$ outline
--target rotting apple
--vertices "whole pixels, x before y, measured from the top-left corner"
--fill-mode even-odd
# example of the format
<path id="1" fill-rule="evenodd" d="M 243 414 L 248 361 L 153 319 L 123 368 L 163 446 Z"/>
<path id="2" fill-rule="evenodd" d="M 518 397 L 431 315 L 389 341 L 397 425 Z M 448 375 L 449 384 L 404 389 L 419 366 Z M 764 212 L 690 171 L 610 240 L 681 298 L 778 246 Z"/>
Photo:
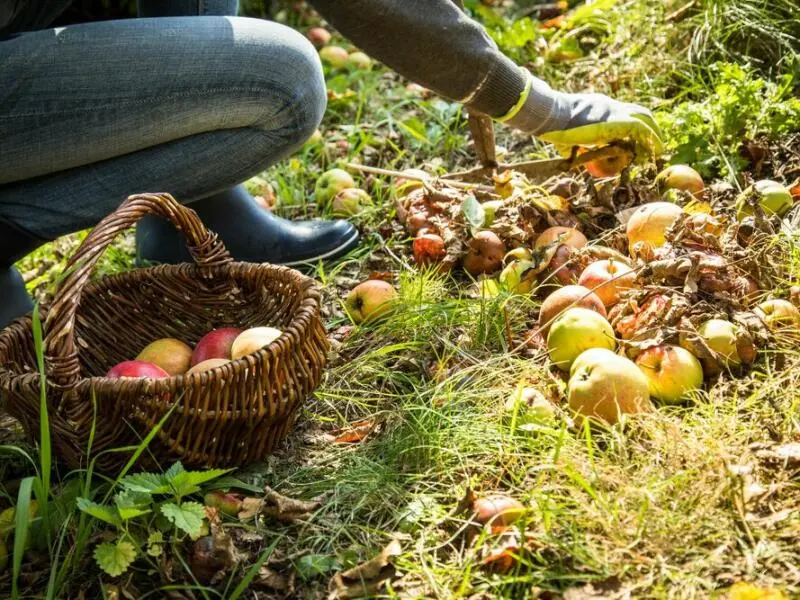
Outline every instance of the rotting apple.
<path id="1" fill-rule="evenodd" d="M 596 294 L 587 288 L 579 285 L 566 285 L 550 294 L 542 303 L 539 316 L 539 324 L 543 335 L 547 336 L 552 322 L 562 313 L 566 310 L 573 307 L 580 307 L 593 310 L 605 318 L 607 314 L 604 304 Z"/>
<path id="2" fill-rule="evenodd" d="M 518 261 L 532 261 L 532 255 L 531 251 L 527 248 L 523 247 L 518 247 L 511 250 L 504 256 L 503 261 L 507 262 L 515 260 Z"/>
<path id="3" fill-rule="evenodd" d="M 641 206 L 631 214 L 626 227 L 626 233 L 629 249 L 633 249 L 634 245 L 640 242 L 647 244 L 651 248 L 657 248 L 663 246 L 666 242 L 666 232 L 673 223 L 679 218 L 683 211 L 680 206 L 667 202 L 652 202 Z"/>
<path id="4" fill-rule="evenodd" d="M 334 196 L 331 207 L 333 216 L 354 216 L 359 214 L 367 207 L 372 205 L 372 200 L 369 194 L 364 190 L 357 188 L 347 188 L 339 192 Z"/>
<path id="5" fill-rule="evenodd" d="M 360 51 L 356 51 L 349 54 L 346 65 L 352 69 L 365 70 L 370 69 L 372 65 L 372 61 L 368 55 Z"/>
<path id="6" fill-rule="evenodd" d="M 440 235 L 429 233 L 421 233 L 413 241 L 412 248 L 415 261 L 417 264 L 422 266 L 436 264 L 442 261 L 447 254 L 445 243 Z"/>
<path id="7" fill-rule="evenodd" d="M 643 413 L 652 411 L 648 380 L 634 362 L 607 349 L 596 348 L 585 351 L 576 359 L 567 385 L 568 391 L 568 404 L 571 409 L 583 417 L 600 420 L 613 425 L 619 421 L 621 415 Z"/>
<path id="8" fill-rule="evenodd" d="M 106 373 L 105 377 L 110 378 L 150 378 L 157 379 L 170 377 L 170 374 L 159 366 L 155 364 L 138 360 L 132 360 L 130 361 L 124 361 L 114 366 Z"/>
<path id="9" fill-rule="evenodd" d="M 575 262 L 571 260 L 576 251 L 574 247 L 564 244 L 560 244 L 552 253 L 545 272 L 548 279 L 553 278 L 561 285 L 569 285 L 577 283 L 582 273 L 582 264 Z"/>
<path id="10" fill-rule="evenodd" d="M 660 172 L 656 177 L 655 182 L 662 193 L 667 190 L 672 189 L 681 190 L 687 192 L 697 199 L 702 197 L 705 189 L 705 185 L 701 176 L 698 172 L 688 165 L 679 164 L 669 166 Z"/>
<path id="11" fill-rule="evenodd" d="M 594 262 L 584 269 L 577 284 L 592 290 L 600 299 L 607 309 L 619 301 L 621 294 L 634 286 L 637 274 L 627 265 L 617 260 L 609 259 Z"/>
<path id="12" fill-rule="evenodd" d="M 585 163 L 584 166 L 592 177 L 597 178 L 604 178 L 618 175 L 624 169 L 631 164 L 632 157 L 627 154 L 622 154 L 603 158 L 599 158 Z"/>
<path id="13" fill-rule="evenodd" d="M 175 338 L 163 338 L 149 343 L 136 357 L 136 361 L 155 364 L 171 375 L 177 375 L 185 373 L 191 367 L 193 351 L 189 345 Z"/>
<path id="14" fill-rule="evenodd" d="M 480 524 L 501 525 L 509 525 L 518 520 L 525 512 L 525 507 L 517 500 L 508 496 L 500 494 L 494 494 L 494 495 L 478 498 L 474 502 L 472 507 L 475 514 L 475 518 Z"/>
<path id="15" fill-rule="evenodd" d="M 711 350 L 715 351 L 725 367 L 738 366 L 741 362 L 738 351 L 737 344 L 737 326 L 730 322 L 722 319 L 711 319 L 701 324 L 697 331 Z"/>
<path id="16" fill-rule="evenodd" d="M 647 348 L 637 356 L 635 362 L 647 379 L 649 387 L 650 396 L 668 404 L 679 403 L 687 399 L 692 392 L 701 388 L 703 381 L 703 371 L 699 360 L 687 350 L 681 347 L 667 344 Z"/>
<path id="17" fill-rule="evenodd" d="M 326 207 L 338 193 L 345 189 L 357 187 L 353 178 L 346 170 L 335 168 L 327 171 L 320 176 L 315 185 L 315 196 L 318 206 L 322 207 Z"/>
<path id="18" fill-rule="evenodd" d="M 477 233 L 470 241 L 468 245 L 469 249 L 468 253 L 463 259 L 463 266 L 466 271 L 474 276 L 491 273 L 495 272 L 501 268 L 506 249 L 502 240 L 495 233 L 485 230 Z"/>
<path id="19" fill-rule="evenodd" d="M 771 299 L 760 303 L 754 311 L 764 322 L 770 329 L 774 331 L 786 329 L 800 329 L 800 310 L 787 300 L 779 299 Z"/>
<path id="20" fill-rule="evenodd" d="M 347 64 L 349 56 L 348 51 L 339 46 L 331 45 L 327 45 L 319 50 L 319 55 L 322 61 L 330 65 L 331 67 L 339 69 L 345 67 Z"/>
<path id="21" fill-rule="evenodd" d="M 234 340 L 231 349 L 231 359 L 236 360 L 247 355 L 254 353 L 263 348 L 271 344 L 281 336 L 283 332 L 279 329 L 273 327 L 266 326 L 250 328 L 244 331 Z"/>
<path id="22" fill-rule="evenodd" d="M 313 27 L 307 31 L 306 36 L 317 49 L 320 49 L 330 43 L 331 35 L 329 31 L 322 27 Z"/>
<path id="23" fill-rule="evenodd" d="M 188 370 L 186 374 L 198 373 L 214 369 L 224 365 L 230 363 L 231 359 L 219 358 L 211 358 L 206 360 L 205 360 L 198 363 Z"/>
<path id="24" fill-rule="evenodd" d="M 532 264 L 528 261 L 520 261 L 516 260 L 509 263 L 501 272 L 499 276 L 499 282 L 506 291 L 516 294 L 529 294 L 533 289 L 537 282 L 537 273 Z"/>
<path id="25" fill-rule="evenodd" d="M 591 348 L 604 348 L 612 350 L 616 347 L 616 340 L 612 326 L 602 315 L 590 309 L 579 307 L 574 307 L 566 310 L 553 322 L 547 336 L 547 345 L 550 359 L 557 368 L 568 372 L 572 363 L 582 352 Z"/>
<path id="26" fill-rule="evenodd" d="M 753 208 L 748 201 L 753 195 L 757 195 L 759 204 L 768 215 L 775 214 L 782 216 L 793 206 L 793 198 L 789 190 L 784 186 L 778 182 L 771 180 L 760 180 L 747 188 L 739 195 L 736 202 L 737 210 L 737 216 L 740 220 L 745 217 L 753 214 Z"/>
<path id="27" fill-rule="evenodd" d="M 398 298 L 398 293 L 390 283 L 380 280 L 368 280 L 357 285 L 348 295 L 346 301 L 346 307 L 349 314 L 355 323 L 360 323 L 373 321 L 389 313 L 393 307 L 393 303 Z"/>
<path id="28" fill-rule="evenodd" d="M 224 492 L 216 490 L 206 493 L 203 499 L 206 506 L 215 508 L 227 516 L 236 517 L 242 508 L 243 498 L 240 494 L 228 492 Z"/>
<path id="29" fill-rule="evenodd" d="M 192 355 L 191 364 L 193 366 L 209 359 L 217 358 L 222 359 L 231 359 L 231 347 L 235 339 L 242 333 L 242 329 L 231 327 L 224 327 L 213 330 L 202 337 L 196 345 Z"/>
<path id="30" fill-rule="evenodd" d="M 553 226 L 543 231 L 535 240 L 534 247 L 538 249 L 551 245 L 559 244 L 567 245 L 577 249 L 581 248 L 587 244 L 587 239 L 584 234 L 574 227 Z"/>

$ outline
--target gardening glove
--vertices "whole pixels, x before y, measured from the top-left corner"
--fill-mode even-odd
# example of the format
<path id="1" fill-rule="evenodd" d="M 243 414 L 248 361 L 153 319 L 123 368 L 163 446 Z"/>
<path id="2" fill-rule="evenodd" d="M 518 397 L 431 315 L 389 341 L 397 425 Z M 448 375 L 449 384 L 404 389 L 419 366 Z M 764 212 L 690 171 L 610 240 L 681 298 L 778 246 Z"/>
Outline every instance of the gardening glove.
<path id="1" fill-rule="evenodd" d="M 658 155 L 664 150 L 660 131 L 649 110 L 637 105 L 618 101 L 601 94 L 576 94 L 560 92 L 551 89 L 545 82 L 530 76 L 529 83 L 518 104 L 511 112 L 500 120 L 522 131 L 529 133 L 554 144 L 562 155 L 569 156 L 574 146 L 597 147 L 620 141 L 629 141 L 633 143 L 636 156 L 641 160 L 651 155 Z"/>

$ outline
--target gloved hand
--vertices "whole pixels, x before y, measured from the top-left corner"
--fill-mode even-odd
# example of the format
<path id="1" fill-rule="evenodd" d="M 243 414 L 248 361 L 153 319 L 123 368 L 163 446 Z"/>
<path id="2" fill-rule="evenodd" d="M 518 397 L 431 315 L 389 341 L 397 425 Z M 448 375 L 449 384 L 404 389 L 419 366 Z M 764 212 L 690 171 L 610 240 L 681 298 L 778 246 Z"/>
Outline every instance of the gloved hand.
<path id="1" fill-rule="evenodd" d="M 637 158 L 642 159 L 659 154 L 664 150 L 660 131 L 650 111 L 638 105 L 620 102 L 601 94 L 573 94 L 554 91 L 546 83 L 531 76 L 531 89 L 516 114 L 505 120 L 508 124 L 556 145 L 562 155 L 569 155 L 573 146 L 597 147 L 618 141 L 633 141 Z"/>

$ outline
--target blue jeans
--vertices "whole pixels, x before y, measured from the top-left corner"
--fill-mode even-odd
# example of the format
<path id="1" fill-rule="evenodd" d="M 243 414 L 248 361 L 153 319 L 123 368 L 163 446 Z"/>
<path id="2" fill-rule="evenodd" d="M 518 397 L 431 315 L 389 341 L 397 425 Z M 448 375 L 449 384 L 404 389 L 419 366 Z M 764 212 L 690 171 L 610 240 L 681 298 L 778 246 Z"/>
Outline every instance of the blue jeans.
<path id="1" fill-rule="evenodd" d="M 90 23 L 23 33 L 0 42 L 0 219 L 40 239 L 50 239 L 91 226 L 118 206 L 127 195 L 140 192 L 169 192 L 184 203 L 194 201 L 238 184 L 297 149 L 317 127 L 326 107 L 326 90 L 318 55 L 309 42 L 294 30 L 272 22 L 214 14 L 235 13 L 236 2 L 215 0 L 140 0 L 140 15 L 161 17 Z"/>

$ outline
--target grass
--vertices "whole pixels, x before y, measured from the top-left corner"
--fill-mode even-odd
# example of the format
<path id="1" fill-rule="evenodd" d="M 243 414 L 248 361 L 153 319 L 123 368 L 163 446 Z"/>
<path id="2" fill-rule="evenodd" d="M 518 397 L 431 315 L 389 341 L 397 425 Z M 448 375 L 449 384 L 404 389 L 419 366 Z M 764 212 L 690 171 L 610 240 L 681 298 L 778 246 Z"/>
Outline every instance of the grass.
<path id="1" fill-rule="evenodd" d="M 472 298 L 472 282 L 408 268 L 408 241 L 401 233 L 383 238 L 392 218 L 390 182 L 362 177 L 373 193 L 376 206 L 354 219 L 365 233 L 363 245 L 347 258 L 314 271 L 325 290 L 325 318 L 331 332 L 349 324 L 340 304 L 345 291 L 372 272 L 396 272 L 401 296 L 395 312 L 382 323 L 355 328 L 335 349 L 324 379 L 284 449 L 261 464 L 244 467 L 235 475 L 256 488 L 264 484 L 291 496 L 324 500 L 309 523 L 288 526 L 269 522 L 252 532 L 262 536 L 244 574 L 230 575 L 222 597 L 284 597 L 250 585 L 264 564 L 297 573 L 297 596 L 324 598 L 331 575 L 371 557 L 394 536 L 404 549 L 394 562 L 402 577 L 389 586 L 389 597 L 484 598 L 552 597 L 591 583 L 607 592 L 639 598 L 727 598 L 727 589 L 738 580 L 782 588 L 790 596 L 799 594 L 800 487 L 795 466 L 773 460 L 765 449 L 800 438 L 800 354 L 793 350 L 762 358 L 746 379 L 723 377 L 689 406 L 669 407 L 607 431 L 576 427 L 564 412 L 522 428 L 504 406 L 520 385 L 529 385 L 557 398 L 564 383 L 551 375 L 542 358 L 512 351 L 532 324 L 537 301 L 517 296 L 486 300 Z M 666 19 L 686 3 L 625 0 L 587 18 L 576 33 L 544 33 L 504 12 L 469 3 L 506 51 L 560 88 L 603 92 L 653 106 L 667 119 L 678 105 L 695 112 L 710 101 L 712 62 L 753 60 L 753 77 L 774 83 L 791 71 L 790 53 L 797 50 L 796 24 L 783 18 L 791 4 L 700 0 L 681 19 Z M 319 216 L 311 191 L 318 175 L 331 166 L 353 159 L 397 170 L 411 166 L 442 174 L 474 163 L 464 116 L 458 105 L 405 88 L 405 83 L 378 66 L 369 72 L 328 72 L 331 101 L 322 129 L 324 138 L 261 175 L 276 188 L 282 214 L 295 217 Z M 9 586 L 0 575 L 0 589 L 18 597 L 74 597 L 88 576 L 124 587 L 130 582 L 99 575 L 90 555 L 102 527 L 73 510 L 68 494 L 109 498 L 115 485 L 87 471 L 51 474 L 47 422 L 43 420 L 40 447 L 28 450 L 31 465 L 9 460 L 0 466 L 3 481 L 24 475 L 15 495 L 21 529 L 28 499 L 52 499 L 33 526 L 52 518 L 43 552 L 52 568 L 45 583 L 21 589 L 22 552 L 16 547 Z M 529 549 L 509 574 L 495 574 L 480 564 L 497 539 L 481 535 L 468 544 L 452 511 L 469 488 L 483 494 L 502 490 L 529 508 L 519 527 Z M 21 264 L 40 300 L 50 298 L 63 264 L 85 233 L 38 250 Z M 513 160 L 548 155 L 548 147 L 498 127 L 498 140 Z M 332 443 L 324 434 L 366 418 L 375 420 L 375 432 L 358 444 Z M 133 267 L 131 237 L 111 246 L 97 275 Z M 800 277 L 800 254 L 794 233 L 775 241 L 785 245 L 788 278 L 779 285 L 783 292 Z M 141 569 L 135 581 L 150 577 L 150 598 L 171 590 L 213 597 L 221 594 L 190 581 L 162 587 Z M 561 48 L 579 47 L 582 57 L 568 63 L 541 58 L 540 41 Z M 665 123 L 672 149 L 680 144 L 680 123 Z M 728 145 L 715 154 L 726 160 L 736 147 Z M 716 121 L 708 121 L 714 135 L 727 134 Z M 759 136 L 770 128 L 760 126 L 747 132 Z"/>

